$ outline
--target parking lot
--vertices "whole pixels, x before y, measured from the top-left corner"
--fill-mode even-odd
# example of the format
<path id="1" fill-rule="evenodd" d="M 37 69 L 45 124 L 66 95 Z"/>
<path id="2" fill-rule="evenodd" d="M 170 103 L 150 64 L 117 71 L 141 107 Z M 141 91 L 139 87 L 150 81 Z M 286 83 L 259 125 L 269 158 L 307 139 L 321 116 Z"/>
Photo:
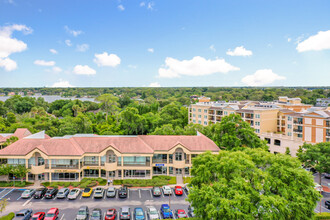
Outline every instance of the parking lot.
<path id="1" fill-rule="evenodd" d="M 325 207 L 325 202 L 326 200 L 330 200 L 330 194 L 328 193 L 322 193 L 323 197 L 321 203 L 322 204 L 321 207 L 321 212 L 330 212 L 330 210 L 326 208 Z M 330 179 L 326 179 L 323 174 L 322 179 L 322 185 L 325 186 L 329 186 L 330 188 Z M 317 173 L 313 174 L 314 178 L 314 180 L 317 184 L 319 181 L 319 175 L 320 174 Z M 315 212 L 319 213 L 320 211 L 320 202 L 318 202 L 316 209 L 315 207 Z"/>
<path id="2" fill-rule="evenodd" d="M 187 214 L 189 203 L 185 200 L 187 197 L 186 191 L 182 196 L 176 196 L 174 193 L 174 189 L 172 189 L 173 193 L 172 196 L 162 195 L 159 197 L 153 197 L 151 189 L 129 189 L 127 198 L 119 198 L 117 193 L 115 198 L 107 198 L 105 194 L 102 199 L 94 199 L 92 194 L 90 198 L 85 198 L 80 194 L 76 200 L 60 199 L 44 199 L 46 198 L 38 199 L 31 198 L 29 199 L 25 199 L 21 198 L 22 190 L 1 189 L 0 194 L 0 199 L 2 191 L 8 193 L 5 197 L 9 202 L 4 214 L 11 212 L 16 212 L 23 209 L 32 209 L 34 213 L 37 212 L 46 212 L 51 208 L 59 208 L 60 211 L 59 220 L 74 220 L 80 206 L 88 206 L 90 212 L 95 208 L 101 208 L 103 217 L 105 215 L 105 211 L 110 208 L 114 208 L 118 211 L 121 207 L 126 206 L 130 207 L 133 215 L 134 207 L 142 207 L 146 215 L 146 206 L 154 206 L 159 211 L 161 204 L 169 204 L 173 212 L 177 209 L 184 209 Z"/>

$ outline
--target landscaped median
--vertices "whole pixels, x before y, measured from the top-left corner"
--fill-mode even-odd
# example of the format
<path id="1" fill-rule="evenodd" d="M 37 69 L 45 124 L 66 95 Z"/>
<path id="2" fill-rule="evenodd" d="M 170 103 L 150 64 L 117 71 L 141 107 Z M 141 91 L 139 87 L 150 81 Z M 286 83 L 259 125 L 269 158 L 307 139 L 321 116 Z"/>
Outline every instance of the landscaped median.
<path id="1" fill-rule="evenodd" d="M 116 185 L 123 185 L 129 187 L 149 187 L 158 186 L 171 185 L 176 184 L 176 177 L 174 176 L 153 176 L 153 178 L 151 179 L 130 179 L 118 180 L 114 180 L 113 184 Z"/>
<path id="2" fill-rule="evenodd" d="M 113 185 L 124 185 L 128 187 L 151 187 L 155 186 L 172 185 L 176 184 L 176 177 L 174 176 L 155 176 L 151 179 L 133 179 L 115 180 L 113 181 Z M 56 188 L 63 187 L 80 187 L 78 188 L 94 187 L 100 185 L 100 186 L 104 186 L 107 184 L 107 180 L 102 178 L 85 178 L 78 182 L 43 182 L 42 185 L 46 187 Z"/>
<path id="3" fill-rule="evenodd" d="M 18 181 L 0 181 L 0 187 L 25 187 L 30 185 L 34 185 L 33 184 L 32 182 L 28 182 L 22 181 L 24 182 Z"/>
<path id="4" fill-rule="evenodd" d="M 189 184 L 191 181 L 191 177 L 183 177 L 183 183 L 185 184 Z"/>
<path id="5" fill-rule="evenodd" d="M 56 188 L 63 187 L 81 187 L 79 188 L 93 187 L 99 185 L 103 186 L 106 185 L 107 181 L 106 179 L 100 178 L 85 178 L 78 182 L 43 182 L 42 185 L 46 187 Z"/>
<path id="6" fill-rule="evenodd" d="M 8 214 L 8 215 L 0 217 L 0 220 L 12 220 L 15 216 L 16 215 L 12 212 Z"/>

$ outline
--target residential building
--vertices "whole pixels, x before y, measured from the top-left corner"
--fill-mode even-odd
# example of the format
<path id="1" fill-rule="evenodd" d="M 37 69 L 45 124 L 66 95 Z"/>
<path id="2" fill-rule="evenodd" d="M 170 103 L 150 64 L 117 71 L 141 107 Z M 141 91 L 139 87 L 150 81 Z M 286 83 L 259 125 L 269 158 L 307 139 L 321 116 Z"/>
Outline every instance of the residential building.
<path id="1" fill-rule="evenodd" d="M 30 135 L 32 135 L 32 134 L 28 129 L 24 128 L 19 128 L 13 133 L 0 133 L 0 149 L 4 148 L 3 147 L 2 144 L 6 142 L 6 140 L 13 136 L 18 137 L 16 138 L 21 139 Z"/>
<path id="2" fill-rule="evenodd" d="M 118 179 L 135 178 L 151 178 L 155 175 L 184 175 L 189 176 L 192 164 L 192 159 L 198 155 L 207 151 L 214 153 L 218 153 L 219 149 L 215 143 L 204 135 L 199 133 L 195 136 L 177 136 L 155 135 L 121 136 L 104 136 L 92 134 L 78 134 L 51 138 L 43 132 L 41 132 L 25 137 L 19 140 L 0 151 L 0 158 L 6 160 L 8 164 L 14 165 L 21 164 L 26 166 L 30 171 L 26 177 L 26 181 L 43 180 L 48 181 L 63 180 L 78 181 L 85 177 L 98 177 Z"/>
<path id="3" fill-rule="evenodd" d="M 330 106 L 330 98 L 318 98 L 320 99 L 316 99 L 316 105 L 314 106 L 321 107 L 326 107 Z"/>

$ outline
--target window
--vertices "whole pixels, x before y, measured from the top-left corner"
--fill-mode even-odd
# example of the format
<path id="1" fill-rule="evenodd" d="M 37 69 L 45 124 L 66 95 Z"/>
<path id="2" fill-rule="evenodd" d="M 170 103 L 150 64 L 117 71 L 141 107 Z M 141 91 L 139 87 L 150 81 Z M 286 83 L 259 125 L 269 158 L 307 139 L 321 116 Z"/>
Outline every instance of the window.
<path id="1" fill-rule="evenodd" d="M 292 117 L 290 116 L 288 116 L 288 121 L 292 121 Z"/>
<path id="2" fill-rule="evenodd" d="M 226 111 L 224 111 L 224 115 L 228 115 L 228 112 Z"/>
<path id="3" fill-rule="evenodd" d="M 199 119 L 198 123 L 201 124 L 201 121 Z"/>
<path id="4" fill-rule="evenodd" d="M 271 145 L 271 139 L 269 138 L 265 138 L 265 139 L 269 145 L 270 143 Z"/>
<path id="5" fill-rule="evenodd" d="M 277 139 L 274 140 L 274 145 L 280 146 L 281 145 L 281 141 Z"/>
<path id="6" fill-rule="evenodd" d="M 206 110 L 205 108 L 204 113 L 207 113 L 207 109 Z"/>
<path id="7" fill-rule="evenodd" d="M 206 116 L 205 114 L 204 119 L 207 119 L 207 115 Z"/>
<path id="8" fill-rule="evenodd" d="M 195 113 L 194 115 L 193 113 L 193 117 L 196 117 Z"/>
<path id="9" fill-rule="evenodd" d="M 169 167 L 169 174 L 173 174 L 173 167 Z"/>
<path id="10" fill-rule="evenodd" d="M 204 125 L 207 125 L 207 121 L 204 121 Z"/>
<path id="11" fill-rule="evenodd" d="M 255 129 L 256 134 L 257 133 L 260 133 L 260 129 Z"/>
<path id="12" fill-rule="evenodd" d="M 290 124 L 288 124 L 288 129 L 292 129 L 292 125 Z"/>
<path id="13" fill-rule="evenodd" d="M 255 118 L 260 118 L 260 114 L 255 114 Z M 253 115 L 253 114 L 252 114 Z M 253 116 L 252 117 L 253 117 Z"/>
<path id="14" fill-rule="evenodd" d="M 326 138 L 326 142 L 330 142 L 330 138 Z"/>
<path id="15" fill-rule="evenodd" d="M 193 123 L 196 123 L 196 120 L 193 120 Z"/>
<path id="16" fill-rule="evenodd" d="M 185 168 L 184 172 L 185 171 L 184 173 L 187 175 L 189 175 L 189 167 L 185 167 L 184 170 Z"/>
<path id="17" fill-rule="evenodd" d="M 117 166 L 121 166 L 121 160 L 122 158 L 121 157 L 117 157 Z"/>
<path id="18" fill-rule="evenodd" d="M 193 108 L 193 112 L 197 111 L 195 110 L 197 109 Z"/>
<path id="19" fill-rule="evenodd" d="M 116 155 L 109 155 L 108 159 L 108 163 L 115 163 L 116 161 Z"/>
<path id="20" fill-rule="evenodd" d="M 201 118 L 201 115 L 198 115 L 198 118 Z"/>
<path id="21" fill-rule="evenodd" d="M 198 112 L 201 112 L 201 109 L 198 109 Z"/>
<path id="22" fill-rule="evenodd" d="M 183 157 L 182 156 L 182 152 L 175 152 L 175 160 L 178 161 L 182 161 Z"/>
<path id="23" fill-rule="evenodd" d="M 260 126 L 260 122 L 256 121 L 258 122 L 255 122 L 256 127 L 257 126 Z"/>
<path id="24" fill-rule="evenodd" d="M 292 136 L 292 133 L 290 132 L 286 133 L 289 135 L 287 136 Z"/>
<path id="25" fill-rule="evenodd" d="M 296 135 L 300 138 L 302 138 L 302 134 L 300 134 Z"/>

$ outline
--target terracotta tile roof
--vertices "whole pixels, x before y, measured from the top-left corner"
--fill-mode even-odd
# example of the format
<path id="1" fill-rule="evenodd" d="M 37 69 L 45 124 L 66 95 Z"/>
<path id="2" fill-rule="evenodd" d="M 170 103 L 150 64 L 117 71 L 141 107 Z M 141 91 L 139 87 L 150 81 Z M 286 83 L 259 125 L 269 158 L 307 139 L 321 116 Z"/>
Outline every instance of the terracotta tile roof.
<path id="1" fill-rule="evenodd" d="M 0 142 L 4 142 L 11 137 L 14 136 L 18 137 L 18 139 L 21 139 L 28 136 L 32 134 L 27 128 L 17 128 L 15 132 L 13 134 L 7 135 L 4 137 L 3 137 L 0 132 Z"/>
<path id="2" fill-rule="evenodd" d="M 0 151 L 0 155 L 25 155 L 36 149 L 38 149 L 46 154 L 50 156 L 80 156 L 86 153 L 99 153 L 111 146 L 112 147 L 122 153 L 130 153 L 151 154 L 155 151 L 167 151 L 179 144 L 181 144 L 191 151 L 219 151 L 219 149 L 215 143 L 204 135 L 200 134 L 196 136 L 178 136 L 156 135 L 126 136 L 106 136 L 84 137 L 57 138 L 33 139 L 23 139 L 19 140 Z"/>

